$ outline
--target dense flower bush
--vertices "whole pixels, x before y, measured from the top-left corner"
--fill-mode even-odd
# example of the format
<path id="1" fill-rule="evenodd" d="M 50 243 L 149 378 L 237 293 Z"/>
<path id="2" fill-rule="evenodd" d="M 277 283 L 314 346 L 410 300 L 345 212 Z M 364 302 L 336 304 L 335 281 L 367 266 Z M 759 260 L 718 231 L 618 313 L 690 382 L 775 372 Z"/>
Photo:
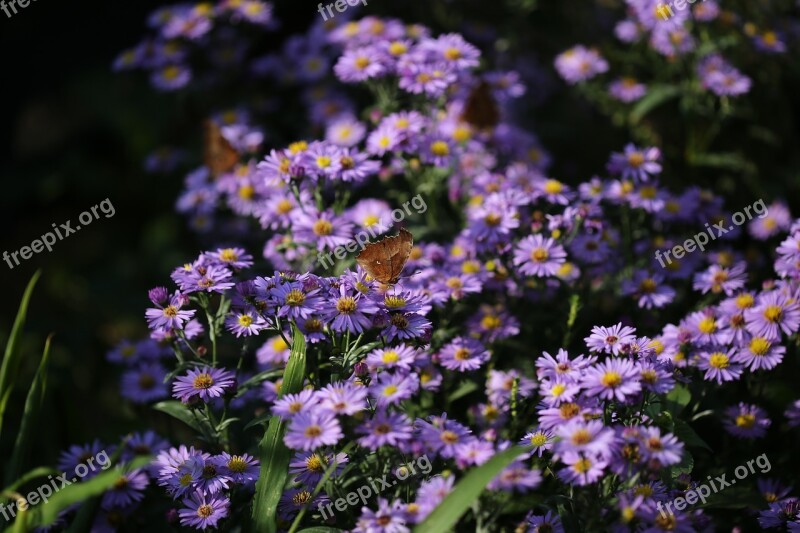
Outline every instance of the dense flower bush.
<path id="1" fill-rule="evenodd" d="M 798 434 L 800 399 L 781 373 L 797 369 L 800 320 L 800 226 L 780 199 L 756 198 L 741 225 L 719 193 L 672 179 L 669 143 L 643 134 L 608 154 L 607 165 L 579 182 L 552 176 L 552 157 L 534 134 L 516 121 L 514 107 L 542 74 L 488 67 L 501 63 L 492 47 L 478 47 L 463 36 L 352 9 L 286 39 L 279 53 L 257 54 L 260 34 L 279 29 L 270 5 L 254 0 L 228 1 L 162 8 L 149 19 L 150 36 L 116 60 L 115 69 L 146 71 L 155 90 L 200 96 L 225 88 L 233 75 L 252 99 L 208 112 L 240 161 L 219 175 L 195 158 L 176 206 L 208 246 L 148 293 L 149 338 L 122 342 L 107 355 L 120 368 L 120 394 L 128 403 L 152 405 L 183 424 L 169 441 L 151 429 L 131 434 L 115 449 L 121 461 L 149 455 L 151 461 L 125 474 L 104 494 L 93 531 L 113 530 L 121 524 L 177 524 L 199 529 L 291 531 L 316 525 L 357 532 L 435 531 L 449 512 L 457 531 L 707 531 L 730 526 L 800 529 L 799 504 L 781 452 Z M 642 116 L 666 100 L 679 97 L 697 113 L 720 119 L 743 112 L 758 77 L 737 67 L 738 54 L 709 45 L 709 30 L 762 57 L 786 53 L 789 42 L 776 31 L 762 30 L 712 0 L 702 1 L 663 20 L 655 0 L 628 0 L 614 31 L 616 41 L 606 51 L 579 43 L 551 59 L 566 91 L 574 90 L 607 116 Z M 376 235 L 396 233 L 393 211 L 418 194 L 426 208 L 403 216 L 416 241 L 400 282 L 388 287 L 369 277 L 350 251 L 327 271 L 318 259 L 367 230 Z M 672 506 L 711 479 L 763 455 L 750 477 L 711 495 L 706 505 Z M 422 457 L 431 461 L 428 475 L 419 471 L 343 510 L 335 502 Z M 648 84 L 647 69 L 680 69 L 686 89 Z M 282 105 L 301 108 L 305 118 L 286 128 L 262 118 Z M 69 469 L 104 447 L 97 441 L 67 452 L 60 468 Z M 624 56 L 637 46 L 653 60 L 638 79 Z M 180 164 L 174 151 L 154 154 L 146 168 L 169 171 Z M 486 125 L 474 117 L 476 105 L 490 119 L 495 105 L 500 118 Z M 687 240 L 702 234 L 707 245 L 690 253 Z M 286 104 L 268 94 L 272 83 L 285 92 Z M 661 253 L 679 246 L 688 252 L 665 259 Z M 461 506 L 466 489 L 486 488 Z M 67 507 L 59 520 L 69 524 L 76 511 Z M 181 159 L 193 160 L 188 140 Z"/>

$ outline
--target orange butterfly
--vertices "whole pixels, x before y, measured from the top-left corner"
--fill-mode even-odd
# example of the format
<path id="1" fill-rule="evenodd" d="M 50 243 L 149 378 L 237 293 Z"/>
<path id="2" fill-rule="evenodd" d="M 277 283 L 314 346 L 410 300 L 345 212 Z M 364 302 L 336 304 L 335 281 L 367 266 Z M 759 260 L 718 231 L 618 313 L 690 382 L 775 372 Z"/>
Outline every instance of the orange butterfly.
<path id="1" fill-rule="evenodd" d="M 379 241 L 368 244 L 356 258 L 357 263 L 365 270 L 370 277 L 384 284 L 391 285 L 396 284 L 407 262 L 413 247 L 413 237 L 411 233 L 402 227 L 397 236 L 385 237 Z"/>
<path id="2" fill-rule="evenodd" d="M 209 119 L 204 123 L 204 163 L 209 169 L 214 178 L 232 170 L 239 161 L 239 155 L 228 140 L 222 135 L 220 127 L 214 121 Z"/>
<path id="3" fill-rule="evenodd" d="M 477 86 L 471 92 L 466 102 L 460 118 L 464 121 L 479 129 L 489 129 L 494 127 L 498 124 L 500 117 L 499 109 L 492 93 L 490 84 L 486 80 L 481 80 Z"/>

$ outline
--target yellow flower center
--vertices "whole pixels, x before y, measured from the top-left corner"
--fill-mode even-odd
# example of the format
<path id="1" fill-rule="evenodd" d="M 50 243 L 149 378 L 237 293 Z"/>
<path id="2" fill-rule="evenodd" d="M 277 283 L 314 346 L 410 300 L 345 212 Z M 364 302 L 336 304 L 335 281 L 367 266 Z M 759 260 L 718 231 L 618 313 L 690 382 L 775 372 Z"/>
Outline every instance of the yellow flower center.
<path id="1" fill-rule="evenodd" d="M 530 437 L 530 441 L 532 445 L 539 447 L 545 445 L 547 442 L 547 436 L 540 432 L 538 432 Z"/>
<path id="2" fill-rule="evenodd" d="M 331 234 L 333 229 L 333 226 L 331 222 L 327 220 L 322 219 L 316 221 L 313 227 L 313 231 L 316 235 L 321 236 L 327 236 Z"/>
<path id="3" fill-rule="evenodd" d="M 587 472 L 591 469 L 592 463 L 588 458 L 582 458 L 573 465 L 573 469 L 579 474 L 583 474 Z"/>
<path id="4" fill-rule="evenodd" d="M 399 355 L 396 351 L 388 351 L 384 353 L 382 357 L 382 361 L 386 364 L 393 364 L 399 362 Z"/>
<path id="5" fill-rule="evenodd" d="M 622 377 L 618 372 L 614 371 L 608 371 L 604 373 L 601 379 L 601 383 L 606 387 L 615 388 L 619 386 L 622 382 Z"/>
<path id="6" fill-rule="evenodd" d="M 650 278 L 646 278 L 640 283 L 639 288 L 641 292 L 649 294 L 655 292 L 657 285 L 654 280 Z"/>
<path id="7" fill-rule="evenodd" d="M 499 328 L 501 325 L 501 321 L 500 317 L 492 315 L 487 315 L 482 318 L 481 323 L 481 327 L 486 330 L 489 330 Z"/>
<path id="8" fill-rule="evenodd" d="M 193 383 L 193 387 L 196 389 L 207 389 L 211 387 L 214 383 L 214 381 L 210 374 L 206 373 L 201 373 L 194 378 Z"/>
<path id="9" fill-rule="evenodd" d="M 388 397 L 393 395 L 398 392 L 398 388 L 395 384 L 391 384 L 386 387 L 385 387 L 383 391 L 383 395 Z"/>
<path id="10" fill-rule="evenodd" d="M 447 430 L 442 432 L 441 437 L 440 435 L 441 440 L 447 444 L 454 444 L 458 442 L 458 435 L 451 431 Z"/>
<path id="11" fill-rule="evenodd" d="M 317 455 L 313 453 L 306 461 L 306 465 L 307 469 L 313 472 L 321 472 L 323 469 L 323 463 Z"/>
<path id="12" fill-rule="evenodd" d="M 581 428 L 573 434 L 571 438 L 571 442 L 576 445 L 584 445 L 590 442 L 592 438 L 591 434 L 587 429 Z"/>
<path id="13" fill-rule="evenodd" d="M 769 305 L 765 310 L 763 314 L 764 317 L 767 321 L 775 323 L 781 321 L 783 309 L 779 306 L 775 305 Z"/>
<path id="14" fill-rule="evenodd" d="M 736 304 L 739 309 L 744 309 L 751 308 L 754 304 L 755 301 L 753 295 L 748 293 L 744 293 L 737 296 L 736 300 Z"/>
<path id="15" fill-rule="evenodd" d="M 444 50 L 444 56 L 447 60 L 452 61 L 460 59 L 462 56 L 461 51 L 456 48 L 452 47 Z"/>
<path id="16" fill-rule="evenodd" d="M 353 297 L 346 296 L 340 298 L 337 302 L 336 307 L 338 312 L 342 314 L 350 314 L 356 311 L 357 305 Z"/>
<path id="17" fill-rule="evenodd" d="M 644 155 L 640 152 L 632 152 L 627 158 L 628 163 L 631 167 L 635 168 L 639 168 L 645 161 Z"/>
<path id="18" fill-rule="evenodd" d="M 741 414 L 737 416 L 735 422 L 737 426 L 742 428 L 749 429 L 755 425 L 756 419 L 755 415 L 749 414 Z"/>
<path id="19" fill-rule="evenodd" d="M 538 263 L 546 261 L 550 257 L 548 252 L 545 248 L 539 247 L 535 247 L 531 252 L 530 256 L 531 260 Z"/>
<path id="20" fill-rule="evenodd" d="M 716 318 L 709 316 L 707 316 L 698 323 L 698 328 L 701 333 L 705 334 L 709 334 L 714 333 L 717 329 L 716 322 Z"/>
<path id="21" fill-rule="evenodd" d="M 238 191 L 238 195 L 241 199 L 246 200 L 251 200 L 255 193 L 255 188 L 251 185 L 247 184 L 240 187 Z"/>
<path id="22" fill-rule="evenodd" d="M 285 299 L 287 305 L 296 306 L 300 305 L 305 301 L 305 295 L 300 289 L 294 289 L 288 292 Z"/>
<path id="23" fill-rule="evenodd" d="M 197 516 L 201 518 L 207 518 L 213 514 L 213 509 L 210 505 L 206 504 L 201 504 L 197 509 Z"/>
<path id="24" fill-rule="evenodd" d="M 390 54 L 396 56 L 402 55 L 408 51 L 408 47 L 404 43 L 397 41 L 390 43 L 389 50 Z"/>
<path id="25" fill-rule="evenodd" d="M 763 356 L 767 354 L 771 346 L 771 342 L 763 337 L 756 337 L 751 340 L 749 347 L 750 351 L 755 355 L 759 356 Z"/>
<path id="26" fill-rule="evenodd" d="M 288 148 L 291 154 L 296 155 L 308 149 L 308 143 L 305 141 L 298 141 L 290 144 Z"/>
<path id="27" fill-rule="evenodd" d="M 327 168 L 331 165 L 332 159 L 328 156 L 318 156 L 316 159 L 316 163 L 318 167 L 323 168 Z"/>
<path id="28" fill-rule="evenodd" d="M 238 317 L 238 321 L 239 325 L 246 328 L 252 325 L 253 321 L 253 318 L 249 315 L 244 314 Z"/>
<path id="29" fill-rule="evenodd" d="M 548 179 L 545 183 L 543 188 L 546 193 L 552 195 L 561 193 L 563 189 L 563 185 L 559 181 L 552 179 Z"/>
<path id="30" fill-rule="evenodd" d="M 283 215 L 287 214 L 291 212 L 293 208 L 291 201 L 287 199 L 282 199 L 277 205 L 277 210 L 278 214 Z"/>
<path id="31" fill-rule="evenodd" d="M 233 472 L 238 473 L 242 473 L 247 469 L 247 464 L 245 460 L 240 456 L 232 456 L 230 460 L 228 461 L 227 465 L 229 469 Z"/>
<path id="32" fill-rule="evenodd" d="M 312 425 L 307 428 L 306 429 L 304 433 L 306 437 L 311 437 L 311 438 L 320 436 L 322 433 L 322 429 L 320 426 L 316 425 Z"/>
<path id="33" fill-rule="evenodd" d="M 431 153 L 437 156 L 442 157 L 449 155 L 450 150 L 446 142 L 442 141 L 434 141 L 430 147 Z"/>
<path id="34" fill-rule="evenodd" d="M 550 392 L 554 397 L 558 397 L 559 396 L 566 390 L 566 386 L 565 385 L 561 383 L 557 383 L 552 387 Z"/>

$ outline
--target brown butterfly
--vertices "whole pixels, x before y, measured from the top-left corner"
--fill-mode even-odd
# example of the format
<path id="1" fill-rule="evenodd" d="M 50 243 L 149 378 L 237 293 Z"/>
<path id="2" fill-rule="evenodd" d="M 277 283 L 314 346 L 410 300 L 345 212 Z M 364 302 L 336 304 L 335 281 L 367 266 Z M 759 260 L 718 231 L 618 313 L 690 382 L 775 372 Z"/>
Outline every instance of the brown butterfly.
<path id="1" fill-rule="evenodd" d="M 477 86 L 472 90 L 466 102 L 460 118 L 464 121 L 479 129 L 487 129 L 495 127 L 498 123 L 500 118 L 499 108 L 492 94 L 490 83 L 482 79 Z"/>
<path id="2" fill-rule="evenodd" d="M 233 147 L 230 142 L 223 137 L 220 128 L 215 121 L 208 119 L 204 125 L 204 160 L 205 164 L 209 169 L 213 177 L 217 177 L 222 174 L 231 171 L 239 161 L 239 154 Z"/>
<path id="3" fill-rule="evenodd" d="M 368 244 L 356 258 L 357 263 L 365 270 L 370 277 L 384 284 L 391 285 L 397 283 L 413 248 L 413 237 L 411 233 L 402 227 L 398 235 L 384 238 L 379 241 Z"/>

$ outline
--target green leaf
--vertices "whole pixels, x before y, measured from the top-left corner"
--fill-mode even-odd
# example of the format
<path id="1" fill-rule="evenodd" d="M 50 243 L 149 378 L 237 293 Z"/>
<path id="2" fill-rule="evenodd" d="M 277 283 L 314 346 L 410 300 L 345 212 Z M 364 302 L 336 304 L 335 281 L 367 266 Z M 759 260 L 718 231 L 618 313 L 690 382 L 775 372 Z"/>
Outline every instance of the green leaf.
<path id="1" fill-rule="evenodd" d="M 279 417 L 273 417 L 259 445 L 259 454 L 261 462 L 261 469 L 256 491 L 252 513 L 252 530 L 259 533 L 275 533 L 277 529 L 277 507 L 288 476 L 288 465 L 293 453 L 284 445 L 283 438 L 287 423 Z M 291 393 L 296 393 L 301 390 L 305 374 L 306 358 L 306 343 L 303 335 L 294 323 L 290 356 L 284 374 L 280 396 Z"/>
<path id="2" fill-rule="evenodd" d="M 478 389 L 478 385 L 472 381 L 464 381 L 449 397 L 449 401 L 452 402 L 464 396 L 465 396 Z"/>
<path id="3" fill-rule="evenodd" d="M 703 448 L 711 452 L 714 452 L 711 448 L 694 430 L 687 422 L 679 419 L 675 419 L 673 432 L 678 439 L 688 446 Z"/>
<path id="4" fill-rule="evenodd" d="M 678 414 L 691 402 L 691 394 L 687 387 L 680 385 L 676 385 L 666 396 L 666 408 L 674 415 Z"/>
<path id="5" fill-rule="evenodd" d="M 7 470 L 5 482 L 9 483 L 19 475 L 26 460 L 30 445 L 35 433 L 39 429 L 37 426 L 40 418 L 40 414 L 45 397 L 47 373 L 52 335 L 47 338 L 39 367 L 27 396 L 19 431 L 16 440 L 11 460 Z"/>
<path id="6" fill-rule="evenodd" d="M 414 533 L 444 533 L 454 527 L 462 516 L 479 497 L 486 487 L 497 475 L 520 455 L 531 448 L 527 447 L 515 446 L 496 455 L 491 459 L 479 467 L 472 470 L 458 482 L 454 489 L 428 516 L 425 520 L 414 529 Z"/>
<path id="7" fill-rule="evenodd" d="M 672 85 L 654 85 L 648 88 L 647 95 L 640 100 L 633 108 L 630 113 L 629 118 L 631 125 L 636 124 L 646 115 L 651 111 L 671 99 L 679 95 L 681 91 L 679 87 Z"/>
<path id="8" fill-rule="evenodd" d="M 38 269 L 29 282 L 24 293 L 6 346 L 5 353 L 0 371 L 0 435 L 2 431 L 3 420 L 6 407 L 15 383 L 17 382 L 21 357 L 18 346 L 26 318 L 28 306 L 34 287 L 41 273 Z"/>
<path id="9" fill-rule="evenodd" d="M 57 475 L 61 473 L 53 468 L 45 467 L 37 467 L 28 472 L 15 481 L 0 492 L 16 492 L 18 488 L 24 485 L 34 479 L 51 475 Z"/>
<path id="10" fill-rule="evenodd" d="M 60 512 L 70 506 L 101 494 L 113 486 L 119 477 L 130 471 L 144 466 L 152 461 L 152 457 L 138 457 L 123 469 L 119 467 L 111 468 L 88 480 L 72 484 L 56 492 L 49 498 L 49 502 L 45 505 L 39 504 L 29 509 L 32 526 L 47 526 L 51 524 L 57 519 Z"/>
<path id="11" fill-rule="evenodd" d="M 165 413 L 181 421 L 199 433 L 206 435 L 209 433 L 210 427 L 200 419 L 193 415 L 189 408 L 179 401 L 171 401 L 160 402 L 152 406 L 157 410 Z"/>
<path id="12" fill-rule="evenodd" d="M 247 430 L 257 425 L 266 426 L 266 425 L 272 417 L 272 413 L 265 413 L 265 414 L 258 416 L 249 422 L 245 425 L 244 430 Z"/>
<path id="13" fill-rule="evenodd" d="M 694 465 L 694 460 L 692 455 L 688 452 L 684 450 L 682 453 L 682 458 L 681 462 L 677 464 L 670 467 L 670 474 L 672 479 L 676 478 L 682 474 L 689 474 L 692 472 Z"/>
<path id="14" fill-rule="evenodd" d="M 696 166 L 726 169 L 736 171 L 740 171 L 747 174 L 754 174 L 757 170 L 753 163 L 736 153 L 707 153 L 694 155 L 688 160 L 689 164 Z"/>
<path id="15" fill-rule="evenodd" d="M 236 396 L 237 398 L 242 396 L 249 390 L 259 385 L 268 379 L 281 375 L 282 370 L 278 369 L 279 370 L 270 370 L 259 373 L 247 380 L 238 387 Z"/>

